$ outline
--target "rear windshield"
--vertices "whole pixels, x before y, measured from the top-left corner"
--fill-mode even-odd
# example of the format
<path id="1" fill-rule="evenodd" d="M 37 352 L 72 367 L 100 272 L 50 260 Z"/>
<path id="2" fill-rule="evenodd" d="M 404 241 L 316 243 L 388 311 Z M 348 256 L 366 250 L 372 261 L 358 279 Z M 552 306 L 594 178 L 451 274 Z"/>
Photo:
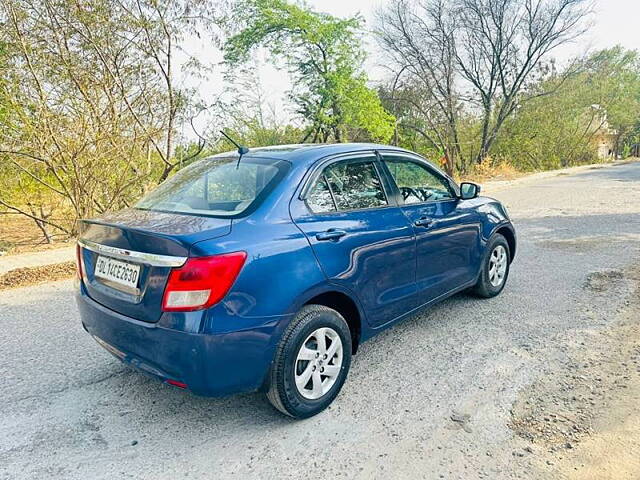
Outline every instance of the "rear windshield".
<path id="1" fill-rule="evenodd" d="M 172 177 L 160 185 L 136 204 L 134 208 L 175 213 L 230 217 L 237 216 L 256 207 L 278 182 L 286 172 L 288 163 L 283 161 L 249 158 L 243 158 L 238 166 L 237 158 L 218 158 L 214 157 L 199 161 L 181 170 Z"/>

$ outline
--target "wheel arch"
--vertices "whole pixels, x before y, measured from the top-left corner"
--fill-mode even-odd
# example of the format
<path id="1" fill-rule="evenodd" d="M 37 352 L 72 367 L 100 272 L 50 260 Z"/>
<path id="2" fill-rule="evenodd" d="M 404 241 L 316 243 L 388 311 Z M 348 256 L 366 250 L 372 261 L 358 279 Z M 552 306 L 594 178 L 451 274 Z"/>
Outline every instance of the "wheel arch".
<path id="1" fill-rule="evenodd" d="M 506 240 L 509 247 L 509 254 L 510 258 L 509 259 L 510 263 L 513 262 L 516 252 L 517 245 L 515 233 L 512 227 L 506 225 L 502 225 L 495 230 L 494 234 L 501 234 Z"/>
<path id="2" fill-rule="evenodd" d="M 299 296 L 297 300 L 291 307 L 289 311 L 293 317 L 300 309 L 307 305 L 314 304 L 322 305 L 335 310 L 341 314 L 347 323 L 350 329 L 352 338 L 352 353 L 355 354 L 363 337 L 363 330 L 367 329 L 366 315 L 356 295 L 341 286 L 330 283 L 321 283 L 309 289 L 303 294 Z"/>
<path id="3" fill-rule="evenodd" d="M 351 333 L 352 347 L 352 354 L 356 353 L 360 342 L 362 331 L 362 315 L 359 306 L 350 296 L 343 292 L 336 290 L 329 290 L 314 296 L 306 301 L 304 305 L 312 305 L 310 304 L 322 305 L 337 311 L 346 321 Z"/>

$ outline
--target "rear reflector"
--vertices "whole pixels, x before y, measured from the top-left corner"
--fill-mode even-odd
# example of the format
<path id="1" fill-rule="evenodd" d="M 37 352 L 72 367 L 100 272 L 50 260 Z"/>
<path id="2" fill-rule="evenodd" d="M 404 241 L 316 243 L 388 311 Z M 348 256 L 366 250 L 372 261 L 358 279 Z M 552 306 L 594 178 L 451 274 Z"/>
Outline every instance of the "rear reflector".
<path id="1" fill-rule="evenodd" d="M 187 387 L 186 383 L 185 383 L 170 379 L 168 379 L 167 378 L 166 383 L 171 385 L 182 389 L 186 389 Z"/>
<path id="2" fill-rule="evenodd" d="M 84 265 L 82 255 L 83 255 L 82 250 L 82 246 L 81 248 L 80 244 L 76 244 L 76 256 L 77 278 L 81 280 L 83 279 L 84 269 Z"/>
<path id="3" fill-rule="evenodd" d="M 168 279 L 163 298 L 163 311 L 190 311 L 208 308 L 223 299 L 235 281 L 247 257 L 246 252 L 234 252 L 234 253 L 205 257 L 190 258 L 182 267 L 172 269 Z"/>

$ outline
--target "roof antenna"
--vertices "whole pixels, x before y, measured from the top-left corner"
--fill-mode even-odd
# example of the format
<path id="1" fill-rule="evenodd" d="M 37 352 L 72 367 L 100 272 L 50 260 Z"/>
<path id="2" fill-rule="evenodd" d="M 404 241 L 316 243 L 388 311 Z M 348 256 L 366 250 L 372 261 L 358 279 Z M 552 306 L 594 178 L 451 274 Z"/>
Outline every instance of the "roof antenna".
<path id="1" fill-rule="evenodd" d="M 237 147 L 237 149 L 239 156 L 236 166 L 236 169 L 238 169 L 241 160 L 243 155 L 249 152 L 249 148 L 245 146 L 241 146 L 222 130 L 220 130 L 220 133 L 235 146 Z"/>

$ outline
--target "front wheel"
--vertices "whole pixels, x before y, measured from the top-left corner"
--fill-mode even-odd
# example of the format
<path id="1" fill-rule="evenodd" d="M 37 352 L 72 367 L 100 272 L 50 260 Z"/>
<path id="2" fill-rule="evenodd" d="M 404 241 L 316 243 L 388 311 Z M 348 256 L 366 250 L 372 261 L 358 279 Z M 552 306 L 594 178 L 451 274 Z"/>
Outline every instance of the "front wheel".
<path id="1" fill-rule="evenodd" d="M 485 257 L 478 281 L 471 291 L 477 295 L 484 298 L 489 298 L 498 295 L 503 289 L 505 285 L 509 274 L 510 264 L 510 252 L 508 243 L 502 234 L 495 234 L 488 243 Z"/>
<path id="2" fill-rule="evenodd" d="M 349 328 L 345 320 L 336 310 L 320 305 L 306 305 L 295 317 L 285 332 L 276 352 L 270 375 L 270 386 L 267 396 L 272 405 L 285 414 L 297 418 L 307 418 L 324 410 L 337 396 L 346 378 L 351 363 L 351 336 Z"/>

